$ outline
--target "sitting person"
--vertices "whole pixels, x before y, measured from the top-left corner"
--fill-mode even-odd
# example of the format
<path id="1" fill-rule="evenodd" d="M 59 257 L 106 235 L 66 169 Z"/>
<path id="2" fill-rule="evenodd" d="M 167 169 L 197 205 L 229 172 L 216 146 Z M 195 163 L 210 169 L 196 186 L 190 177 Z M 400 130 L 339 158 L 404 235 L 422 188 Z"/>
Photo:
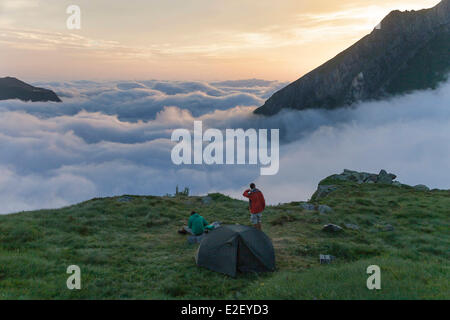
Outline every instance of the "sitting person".
<path id="1" fill-rule="evenodd" d="M 184 234 L 188 233 L 194 235 L 194 236 L 198 236 L 203 234 L 205 230 L 205 227 L 209 225 L 208 224 L 206 220 L 200 215 L 196 212 L 192 211 L 190 217 L 188 221 L 188 226 L 186 226 L 181 230 L 179 230 L 179 233 Z"/>

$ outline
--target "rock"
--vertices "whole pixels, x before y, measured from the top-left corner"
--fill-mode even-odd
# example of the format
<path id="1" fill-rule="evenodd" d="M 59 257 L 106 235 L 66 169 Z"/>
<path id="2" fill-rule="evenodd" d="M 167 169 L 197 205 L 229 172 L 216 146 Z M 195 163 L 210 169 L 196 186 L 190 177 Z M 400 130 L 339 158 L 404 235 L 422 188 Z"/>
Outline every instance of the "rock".
<path id="1" fill-rule="evenodd" d="M 362 182 L 363 180 L 363 175 L 360 173 L 359 172 L 346 169 L 345 168 L 343 172 L 340 176 L 339 180 L 351 181 L 358 182 Z"/>
<path id="2" fill-rule="evenodd" d="M 420 191 L 430 191 L 430 190 L 426 185 L 420 184 L 413 187 L 413 188 Z"/>
<path id="3" fill-rule="evenodd" d="M 375 183 L 377 181 L 378 175 L 376 174 L 370 174 L 370 176 L 363 182 L 370 183 Z"/>
<path id="4" fill-rule="evenodd" d="M 346 169 L 340 174 L 331 175 L 326 179 L 334 180 L 354 182 L 361 184 L 362 183 L 380 183 L 391 184 L 396 177 L 396 175 L 391 173 L 387 173 L 385 170 L 381 170 L 379 174 L 370 173 L 364 172 L 359 172 Z M 319 187 L 323 190 L 319 190 L 315 192 L 322 191 L 320 192 L 328 191 L 329 187 L 324 185 Z"/>
<path id="5" fill-rule="evenodd" d="M 334 175 L 327 177 L 329 178 L 336 179 L 334 180 L 346 181 L 348 180 L 348 176 L 347 175 L 339 174 L 334 174 Z"/>
<path id="6" fill-rule="evenodd" d="M 318 188 L 314 194 L 313 194 L 312 198 L 316 200 L 324 198 L 332 192 L 338 189 L 337 188 L 337 187 L 333 185 L 319 185 Z"/>
<path id="7" fill-rule="evenodd" d="M 320 264 L 330 264 L 334 259 L 335 261 L 335 256 L 330 255 L 326 255 L 320 254 L 319 257 Z"/>
<path id="8" fill-rule="evenodd" d="M 394 231 L 394 227 L 390 224 L 386 224 L 388 225 L 385 225 L 384 230 L 385 231 Z"/>
<path id="9" fill-rule="evenodd" d="M 206 205 L 211 203 L 212 202 L 212 198 L 209 196 L 206 196 L 202 197 L 202 203 Z"/>
<path id="10" fill-rule="evenodd" d="M 123 196 L 119 198 L 116 200 L 119 202 L 130 202 L 134 199 L 132 197 L 128 196 Z"/>
<path id="11" fill-rule="evenodd" d="M 322 214 L 326 214 L 334 212 L 334 210 L 330 207 L 326 205 L 319 205 L 318 208 L 319 213 Z"/>
<path id="12" fill-rule="evenodd" d="M 331 232 L 338 232 L 343 230 L 342 227 L 339 226 L 334 224 L 326 224 L 328 225 L 324 225 L 324 228 L 323 226 L 322 231 Z"/>
<path id="13" fill-rule="evenodd" d="M 364 172 L 359 172 L 346 169 L 345 168 L 342 174 L 332 176 L 332 178 L 344 181 L 351 181 L 359 183 L 367 183 L 371 181 L 375 182 L 377 178 L 378 175 L 376 174 Z"/>
<path id="14" fill-rule="evenodd" d="M 335 174 L 331 175 L 324 179 L 320 182 L 317 189 L 311 198 L 312 201 L 316 201 L 322 199 L 326 197 L 331 193 L 337 190 L 339 186 L 339 182 L 335 181 L 343 181 L 354 182 L 359 184 L 366 183 L 370 184 L 374 183 L 383 184 L 392 184 L 396 186 L 403 186 L 400 182 L 393 180 L 397 177 L 395 174 L 386 172 L 383 168 L 378 174 L 372 173 L 363 172 L 359 172 L 347 169 L 344 169 L 341 174 Z M 333 183 L 333 181 L 338 184 L 334 185 L 328 183 Z"/>
<path id="15" fill-rule="evenodd" d="M 392 184 L 393 181 L 396 177 L 396 175 L 391 173 L 387 173 L 385 170 L 381 170 L 377 178 L 376 183 L 385 184 Z"/>
<path id="16" fill-rule="evenodd" d="M 301 204 L 300 202 L 300 207 L 305 210 L 310 211 L 314 211 L 316 209 L 315 206 L 315 205 L 309 203 L 303 202 Z"/>
<path id="17" fill-rule="evenodd" d="M 359 230 L 359 226 L 355 224 L 347 223 L 345 225 L 346 228 L 354 230 Z"/>

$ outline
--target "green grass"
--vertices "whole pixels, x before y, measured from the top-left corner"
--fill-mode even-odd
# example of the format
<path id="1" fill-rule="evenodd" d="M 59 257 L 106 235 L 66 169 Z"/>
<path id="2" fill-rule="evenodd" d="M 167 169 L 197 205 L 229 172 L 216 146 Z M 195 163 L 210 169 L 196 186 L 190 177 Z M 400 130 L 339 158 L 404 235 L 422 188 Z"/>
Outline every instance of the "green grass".
<path id="1" fill-rule="evenodd" d="M 263 230 L 272 238 L 276 253 L 277 272 L 264 274 L 240 274 L 235 279 L 196 266 L 194 256 L 198 245 L 188 245 L 185 237 L 175 232 L 185 224 L 191 210 L 195 209 L 210 222 L 217 220 L 227 223 L 249 224 L 247 202 L 212 193 L 210 204 L 203 204 L 201 197 L 173 197 L 133 196 L 131 202 L 118 202 L 119 197 L 95 199 L 57 210 L 44 210 L 0 216 L 0 299 L 449 299 L 449 232 L 450 192 L 437 190 L 425 192 L 406 187 L 371 184 L 340 183 L 338 190 L 316 203 L 330 205 L 334 210 L 332 214 L 321 215 L 317 212 L 303 211 L 296 202 L 268 207 L 263 216 Z M 80 266 L 82 274 L 82 289 L 71 291 L 66 288 L 66 268 L 73 264 Z M 367 290 L 366 285 L 366 268 L 373 263 L 381 267 L 381 290 Z M 359 230 L 344 229 L 340 234 L 329 234 L 320 230 L 325 223 L 334 223 L 343 226 L 347 223 L 358 224 Z M 330 265 L 319 265 L 318 254 L 333 254 L 337 259 Z M 384 231 L 387 224 L 394 226 L 394 231 Z"/>

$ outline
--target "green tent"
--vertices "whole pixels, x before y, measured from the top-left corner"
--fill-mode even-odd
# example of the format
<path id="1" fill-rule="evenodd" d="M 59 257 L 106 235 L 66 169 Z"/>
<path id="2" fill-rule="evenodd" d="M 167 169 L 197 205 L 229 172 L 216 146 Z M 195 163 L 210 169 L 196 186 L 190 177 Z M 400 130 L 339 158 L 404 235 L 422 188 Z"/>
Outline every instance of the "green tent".
<path id="1" fill-rule="evenodd" d="M 263 232 L 252 227 L 240 225 L 224 225 L 208 233 L 201 242 L 196 255 L 196 261 L 197 265 L 222 273 L 235 277 L 237 272 L 266 272 L 275 270 L 275 257 L 273 245 L 269 237 Z"/>

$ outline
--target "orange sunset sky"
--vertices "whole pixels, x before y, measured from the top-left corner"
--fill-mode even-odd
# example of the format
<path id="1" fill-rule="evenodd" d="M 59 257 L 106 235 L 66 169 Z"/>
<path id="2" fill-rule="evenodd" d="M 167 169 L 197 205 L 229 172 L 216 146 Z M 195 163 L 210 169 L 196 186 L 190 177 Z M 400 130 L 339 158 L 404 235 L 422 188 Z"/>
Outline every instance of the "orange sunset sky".
<path id="1" fill-rule="evenodd" d="M 269 0 L 158 0 L 113 0 L 0 0 L 0 76 L 13 76 L 30 81 L 44 80 L 107 79 L 219 80 L 226 79 L 260 78 L 271 80 L 292 81 L 335 55 L 368 33 L 393 9 L 414 10 L 435 6 L 440 0 L 363 0 L 359 1 L 347 0 Z M 81 30 L 70 30 L 65 26 L 68 15 L 65 11 L 69 5 L 78 5 L 81 9 Z"/>

